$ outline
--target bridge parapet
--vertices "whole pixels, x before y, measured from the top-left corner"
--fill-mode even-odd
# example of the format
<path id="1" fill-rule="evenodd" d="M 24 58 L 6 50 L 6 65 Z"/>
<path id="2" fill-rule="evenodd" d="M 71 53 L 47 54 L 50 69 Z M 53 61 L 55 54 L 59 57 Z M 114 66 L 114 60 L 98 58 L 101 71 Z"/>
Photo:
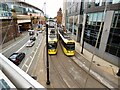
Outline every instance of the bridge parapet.
<path id="1" fill-rule="evenodd" d="M 31 88 L 36 89 L 41 89 L 45 90 L 45 88 L 39 83 L 31 77 L 17 66 L 15 65 L 3 55 L 0 53 L 0 63 L 1 69 L 8 78 L 15 86 L 16 88 L 29 89 L 33 89 Z"/>

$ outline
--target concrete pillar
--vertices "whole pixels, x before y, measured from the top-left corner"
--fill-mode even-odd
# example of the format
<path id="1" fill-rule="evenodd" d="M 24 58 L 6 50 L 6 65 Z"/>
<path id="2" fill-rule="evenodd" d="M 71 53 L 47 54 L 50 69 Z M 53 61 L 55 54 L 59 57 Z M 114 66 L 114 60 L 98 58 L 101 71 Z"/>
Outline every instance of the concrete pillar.
<path id="1" fill-rule="evenodd" d="M 81 37 L 80 44 L 82 45 L 83 40 L 83 36 L 85 27 L 86 15 L 87 15 L 86 12 L 83 16 L 83 25 Z"/>
<path id="2" fill-rule="evenodd" d="M 68 21 L 68 32 L 69 30 L 69 17 L 67 17 Z"/>
<path id="3" fill-rule="evenodd" d="M 95 0 L 91 0 L 91 7 L 95 7 Z"/>
<path id="4" fill-rule="evenodd" d="M 102 6 L 105 6 L 106 1 L 105 0 L 101 0 L 102 2 Z"/>
<path id="5" fill-rule="evenodd" d="M 112 19 L 114 12 L 115 11 L 107 11 L 104 22 L 103 32 L 102 33 L 100 45 L 99 49 L 100 53 L 99 54 L 103 54 L 105 51 L 108 39 L 110 31 L 110 30 Z M 101 55 L 101 56 L 102 56 L 103 55 Z"/>
<path id="6" fill-rule="evenodd" d="M 72 27 L 73 25 L 72 30 L 72 35 L 74 35 L 74 15 L 73 17 L 73 23 Z"/>

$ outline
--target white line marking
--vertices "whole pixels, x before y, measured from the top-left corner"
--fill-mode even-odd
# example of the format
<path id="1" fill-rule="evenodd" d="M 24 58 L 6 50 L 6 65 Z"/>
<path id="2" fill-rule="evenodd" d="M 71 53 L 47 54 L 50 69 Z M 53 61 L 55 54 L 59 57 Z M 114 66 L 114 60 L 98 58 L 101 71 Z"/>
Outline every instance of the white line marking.
<path id="1" fill-rule="evenodd" d="M 11 48 L 16 45 L 23 40 L 26 39 L 27 36 L 24 37 L 26 38 L 24 38 L 18 42 L 14 44 L 8 48 L 2 51 L 1 53 L 3 53 L 7 51 Z"/>
<path id="2" fill-rule="evenodd" d="M 28 69 L 28 65 L 25 64 L 25 68 L 26 66 Z"/>
<path id="3" fill-rule="evenodd" d="M 22 70 L 28 60 L 29 59 L 28 57 L 22 66 L 21 68 Z"/>
<path id="4" fill-rule="evenodd" d="M 32 56 L 30 56 L 30 57 L 26 59 L 26 60 L 22 66 L 21 69 L 23 69 L 23 68 L 26 64 L 29 58 L 33 59 L 32 58 Z M 31 52 L 34 53 L 34 52 L 35 51 Z M 40 39 L 39 38 L 39 40 L 40 40 Z M 28 66 L 27 67 L 28 69 Z"/>
<path id="5" fill-rule="evenodd" d="M 34 54 L 32 59 L 29 65 L 28 66 L 27 70 L 25 72 L 27 73 L 33 61 L 38 50 L 38 48 L 35 52 L 35 54 Z M 43 37 L 42 38 L 40 42 L 38 47 L 40 47 Z"/>
<path id="6" fill-rule="evenodd" d="M 29 57 L 32 59 L 32 56 Z"/>
<path id="7" fill-rule="evenodd" d="M 26 44 L 27 44 L 29 40 L 21 47 L 21 48 L 16 51 L 17 52 L 18 52 L 23 48 L 24 48 Z"/>

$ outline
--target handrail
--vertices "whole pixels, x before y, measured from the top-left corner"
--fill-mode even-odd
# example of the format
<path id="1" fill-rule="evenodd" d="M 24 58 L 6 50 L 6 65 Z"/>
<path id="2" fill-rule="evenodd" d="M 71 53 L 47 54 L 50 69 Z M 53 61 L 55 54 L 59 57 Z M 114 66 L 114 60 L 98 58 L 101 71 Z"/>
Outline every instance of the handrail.
<path id="1" fill-rule="evenodd" d="M 40 89 L 44 89 L 45 90 L 45 87 L 44 87 L 39 83 L 31 77 L 17 66 L 14 64 L 3 55 L 0 53 L 0 63 L 1 69 L 8 78 L 16 87 L 17 88 L 28 89 L 32 89 L 33 88 L 37 90 Z"/>

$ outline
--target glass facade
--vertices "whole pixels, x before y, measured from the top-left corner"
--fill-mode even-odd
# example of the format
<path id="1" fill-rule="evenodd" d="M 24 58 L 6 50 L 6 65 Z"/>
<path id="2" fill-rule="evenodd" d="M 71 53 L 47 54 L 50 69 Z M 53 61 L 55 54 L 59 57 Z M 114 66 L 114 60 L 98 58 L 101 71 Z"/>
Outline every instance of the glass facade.
<path id="1" fill-rule="evenodd" d="M 112 0 L 112 4 L 119 3 L 120 3 L 120 0 Z"/>
<path id="2" fill-rule="evenodd" d="M 78 15 L 74 16 L 74 35 L 76 35 L 78 28 Z"/>
<path id="3" fill-rule="evenodd" d="M 0 16 L 3 17 L 11 16 L 10 10 L 7 4 L 5 3 L 0 3 Z"/>
<path id="4" fill-rule="evenodd" d="M 73 24 L 73 16 L 70 16 L 69 19 L 69 31 L 72 32 Z"/>
<path id="5" fill-rule="evenodd" d="M 28 5 L 24 6 L 26 5 L 23 6 L 21 3 L 15 2 L 17 3 L 11 2 L 7 2 L 3 3 L 0 3 L 0 17 L 7 17 L 12 16 L 12 14 L 11 10 L 14 9 L 15 9 L 16 13 L 19 14 L 23 14 L 27 15 L 28 12 L 33 13 L 41 14 L 41 11 L 40 11 L 36 9 L 31 7 L 32 6 L 26 6 Z"/>
<path id="6" fill-rule="evenodd" d="M 118 57 L 120 57 L 120 11 L 115 11 L 111 25 L 110 32 L 107 44 L 106 48 L 106 52 L 107 52 Z"/>
<path id="7" fill-rule="evenodd" d="M 104 1 L 100 0 L 95 0 L 95 6 L 102 6 L 102 2 Z"/>
<path id="8" fill-rule="evenodd" d="M 84 37 L 85 42 L 91 44 L 89 45 L 95 46 L 97 38 L 99 31 L 100 25 L 103 18 L 103 12 L 99 12 L 95 13 L 91 13 L 87 14 L 88 18 L 87 19 L 85 28 Z M 99 48 L 100 42 L 102 31 L 101 29 L 99 40 L 98 38 L 98 41 L 97 48 Z M 103 28 L 104 23 L 103 21 L 102 30 Z"/>

